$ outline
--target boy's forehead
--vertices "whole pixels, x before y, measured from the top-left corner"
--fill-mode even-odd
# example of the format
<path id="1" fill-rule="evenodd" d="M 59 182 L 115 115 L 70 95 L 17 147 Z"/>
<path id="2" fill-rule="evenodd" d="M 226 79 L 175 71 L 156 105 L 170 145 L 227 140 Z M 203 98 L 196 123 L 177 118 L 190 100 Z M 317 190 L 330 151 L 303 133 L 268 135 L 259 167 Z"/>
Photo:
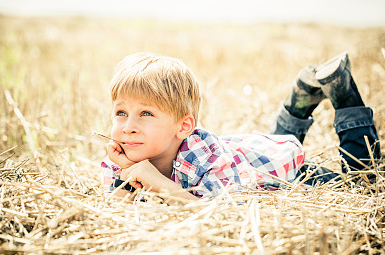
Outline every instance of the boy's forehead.
<path id="1" fill-rule="evenodd" d="M 143 99 L 145 98 L 136 97 L 132 96 L 122 95 L 123 96 L 118 96 L 114 101 L 113 103 L 117 105 L 120 105 L 128 103 L 138 103 L 144 106 L 157 106 L 149 100 Z"/>

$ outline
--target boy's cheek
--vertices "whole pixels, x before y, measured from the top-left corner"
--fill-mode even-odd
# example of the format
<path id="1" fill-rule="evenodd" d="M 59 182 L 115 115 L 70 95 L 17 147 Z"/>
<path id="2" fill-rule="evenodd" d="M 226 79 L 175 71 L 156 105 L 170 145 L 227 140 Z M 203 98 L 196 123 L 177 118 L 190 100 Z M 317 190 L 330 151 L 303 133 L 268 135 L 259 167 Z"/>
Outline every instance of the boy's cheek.
<path id="1" fill-rule="evenodd" d="M 120 134 L 121 134 L 121 128 L 119 128 L 119 126 L 115 124 L 113 124 L 111 132 L 111 136 L 116 139 L 118 139 Z"/>
<path id="2" fill-rule="evenodd" d="M 118 137 L 117 138 L 117 133 L 115 129 L 113 128 L 112 127 L 111 134 L 112 138 L 117 139 Z"/>

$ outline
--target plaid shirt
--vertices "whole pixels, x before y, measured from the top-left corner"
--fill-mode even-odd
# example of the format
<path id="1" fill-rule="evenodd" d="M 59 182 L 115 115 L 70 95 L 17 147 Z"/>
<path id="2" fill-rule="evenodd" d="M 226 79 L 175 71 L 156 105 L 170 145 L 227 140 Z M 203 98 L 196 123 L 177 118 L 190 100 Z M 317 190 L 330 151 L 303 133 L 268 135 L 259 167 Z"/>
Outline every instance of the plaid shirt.
<path id="1" fill-rule="evenodd" d="M 268 173 L 286 181 L 291 182 L 295 179 L 299 170 L 304 163 L 304 152 L 300 143 L 293 135 L 270 135 L 258 134 L 223 136 L 219 137 L 209 131 L 202 129 L 195 129 L 193 133 L 183 141 L 177 155 L 173 162 L 173 172 L 171 179 L 175 182 L 180 184 L 183 188 L 194 188 L 192 192 L 194 195 L 204 197 L 212 197 L 218 195 L 228 183 L 237 183 L 243 186 L 233 185 L 233 191 L 244 191 L 243 185 L 253 188 L 274 189 L 284 187 L 282 183 L 263 173 Z M 102 163 L 104 177 L 104 185 L 105 193 L 112 192 L 112 183 L 113 179 L 119 177 L 120 172 L 120 168 L 110 162 L 106 161 Z M 253 167 L 258 169 L 260 171 L 256 171 Z"/>

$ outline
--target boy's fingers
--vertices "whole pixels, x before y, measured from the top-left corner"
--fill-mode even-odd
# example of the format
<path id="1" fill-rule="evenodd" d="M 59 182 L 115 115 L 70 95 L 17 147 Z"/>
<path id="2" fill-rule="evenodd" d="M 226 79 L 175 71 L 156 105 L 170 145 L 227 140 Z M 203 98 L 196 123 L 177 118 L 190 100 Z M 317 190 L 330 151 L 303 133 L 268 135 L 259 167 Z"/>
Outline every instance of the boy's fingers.
<path id="1" fill-rule="evenodd" d="M 121 175 L 120 176 L 122 180 L 126 180 L 129 177 L 133 179 L 128 183 L 136 189 L 141 188 L 143 188 L 142 184 L 140 183 L 138 173 L 135 171 L 137 164 L 135 164 L 127 168 L 122 169 Z"/>
<path id="2" fill-rule="evenodd" d="M 134 183 L 130 186 L 132 186 L 136 189 L 142 189 L 143 187 L 143 185 L 141 183 L 137 182 Z"/>
<path id="3" fill-rule="evenodd" d="M 108 152 L 112 152 L 114 149 L 115 151 L 114 146 L 111 142 L 110 142 L 106 144 L 106 147 Z"/>
<path id="4" fill-rule="evenodd" d="M 123 165 L 121 164 L 125 163 L 123 159 L 122 160 L 123 153 L 122 155 L 121 149 L 120 147 L 116 147 L 116 145 L 114 144 L 109 143 L 107 146 L 107 154 L 110 160 L 115 163 L 119 165 Z"/>
<path id="5" fill-rule="evenodd" d="M 113 149 L 112 152 L 117 151 L 120 153 L 122 152 L 122 150 L 121 146 L 117 143 L 111 140 L 108 144 L 107 146 L 112 149 Z"/>

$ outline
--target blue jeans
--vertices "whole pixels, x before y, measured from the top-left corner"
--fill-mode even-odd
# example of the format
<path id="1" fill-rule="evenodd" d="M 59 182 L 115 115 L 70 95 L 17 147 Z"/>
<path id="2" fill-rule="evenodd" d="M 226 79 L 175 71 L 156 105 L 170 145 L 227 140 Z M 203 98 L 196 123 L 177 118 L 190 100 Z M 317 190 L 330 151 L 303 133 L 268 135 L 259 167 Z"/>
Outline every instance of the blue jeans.
<path id="1" fill-rule="evenodd" d="M 334 127 L 340 141 L 340 147 L 367 165 L 370 165 L 370 158 L 368 149 L 364 137 L 366 135 L 372 148 L 374 156 L 377 160 L 381 156 L 380 147 L 377 131 L 373 119 L 373 113 L 371 108 L 363 106 L 356 106 L 358 107 L 353 107 L 338 109 L 335 112 Z M 307 119 L 301 119 L 291 115 L 282 105 L 278 112 L 276 121 L 269 132 L 272 134 L 293 134 L 302 143 L 310 126 L 313 124 L 314 120 L 312 116 Z M 320 168 L 307 183 L 310 184 L 316 179 L 325 182 L 335 178 L 339 179 L 339 175 L 325 168 Z M 365 168 L 348 155 L 342 152 L 341 153 L 342 157 L 346 160 L 351 170 L 359 170 Z M 306 165 L 301 169 L 299 174 L 303 173 L 309 166 Z M 347 169 L 343 163 L 342 171 L 346 173 Z"/>

